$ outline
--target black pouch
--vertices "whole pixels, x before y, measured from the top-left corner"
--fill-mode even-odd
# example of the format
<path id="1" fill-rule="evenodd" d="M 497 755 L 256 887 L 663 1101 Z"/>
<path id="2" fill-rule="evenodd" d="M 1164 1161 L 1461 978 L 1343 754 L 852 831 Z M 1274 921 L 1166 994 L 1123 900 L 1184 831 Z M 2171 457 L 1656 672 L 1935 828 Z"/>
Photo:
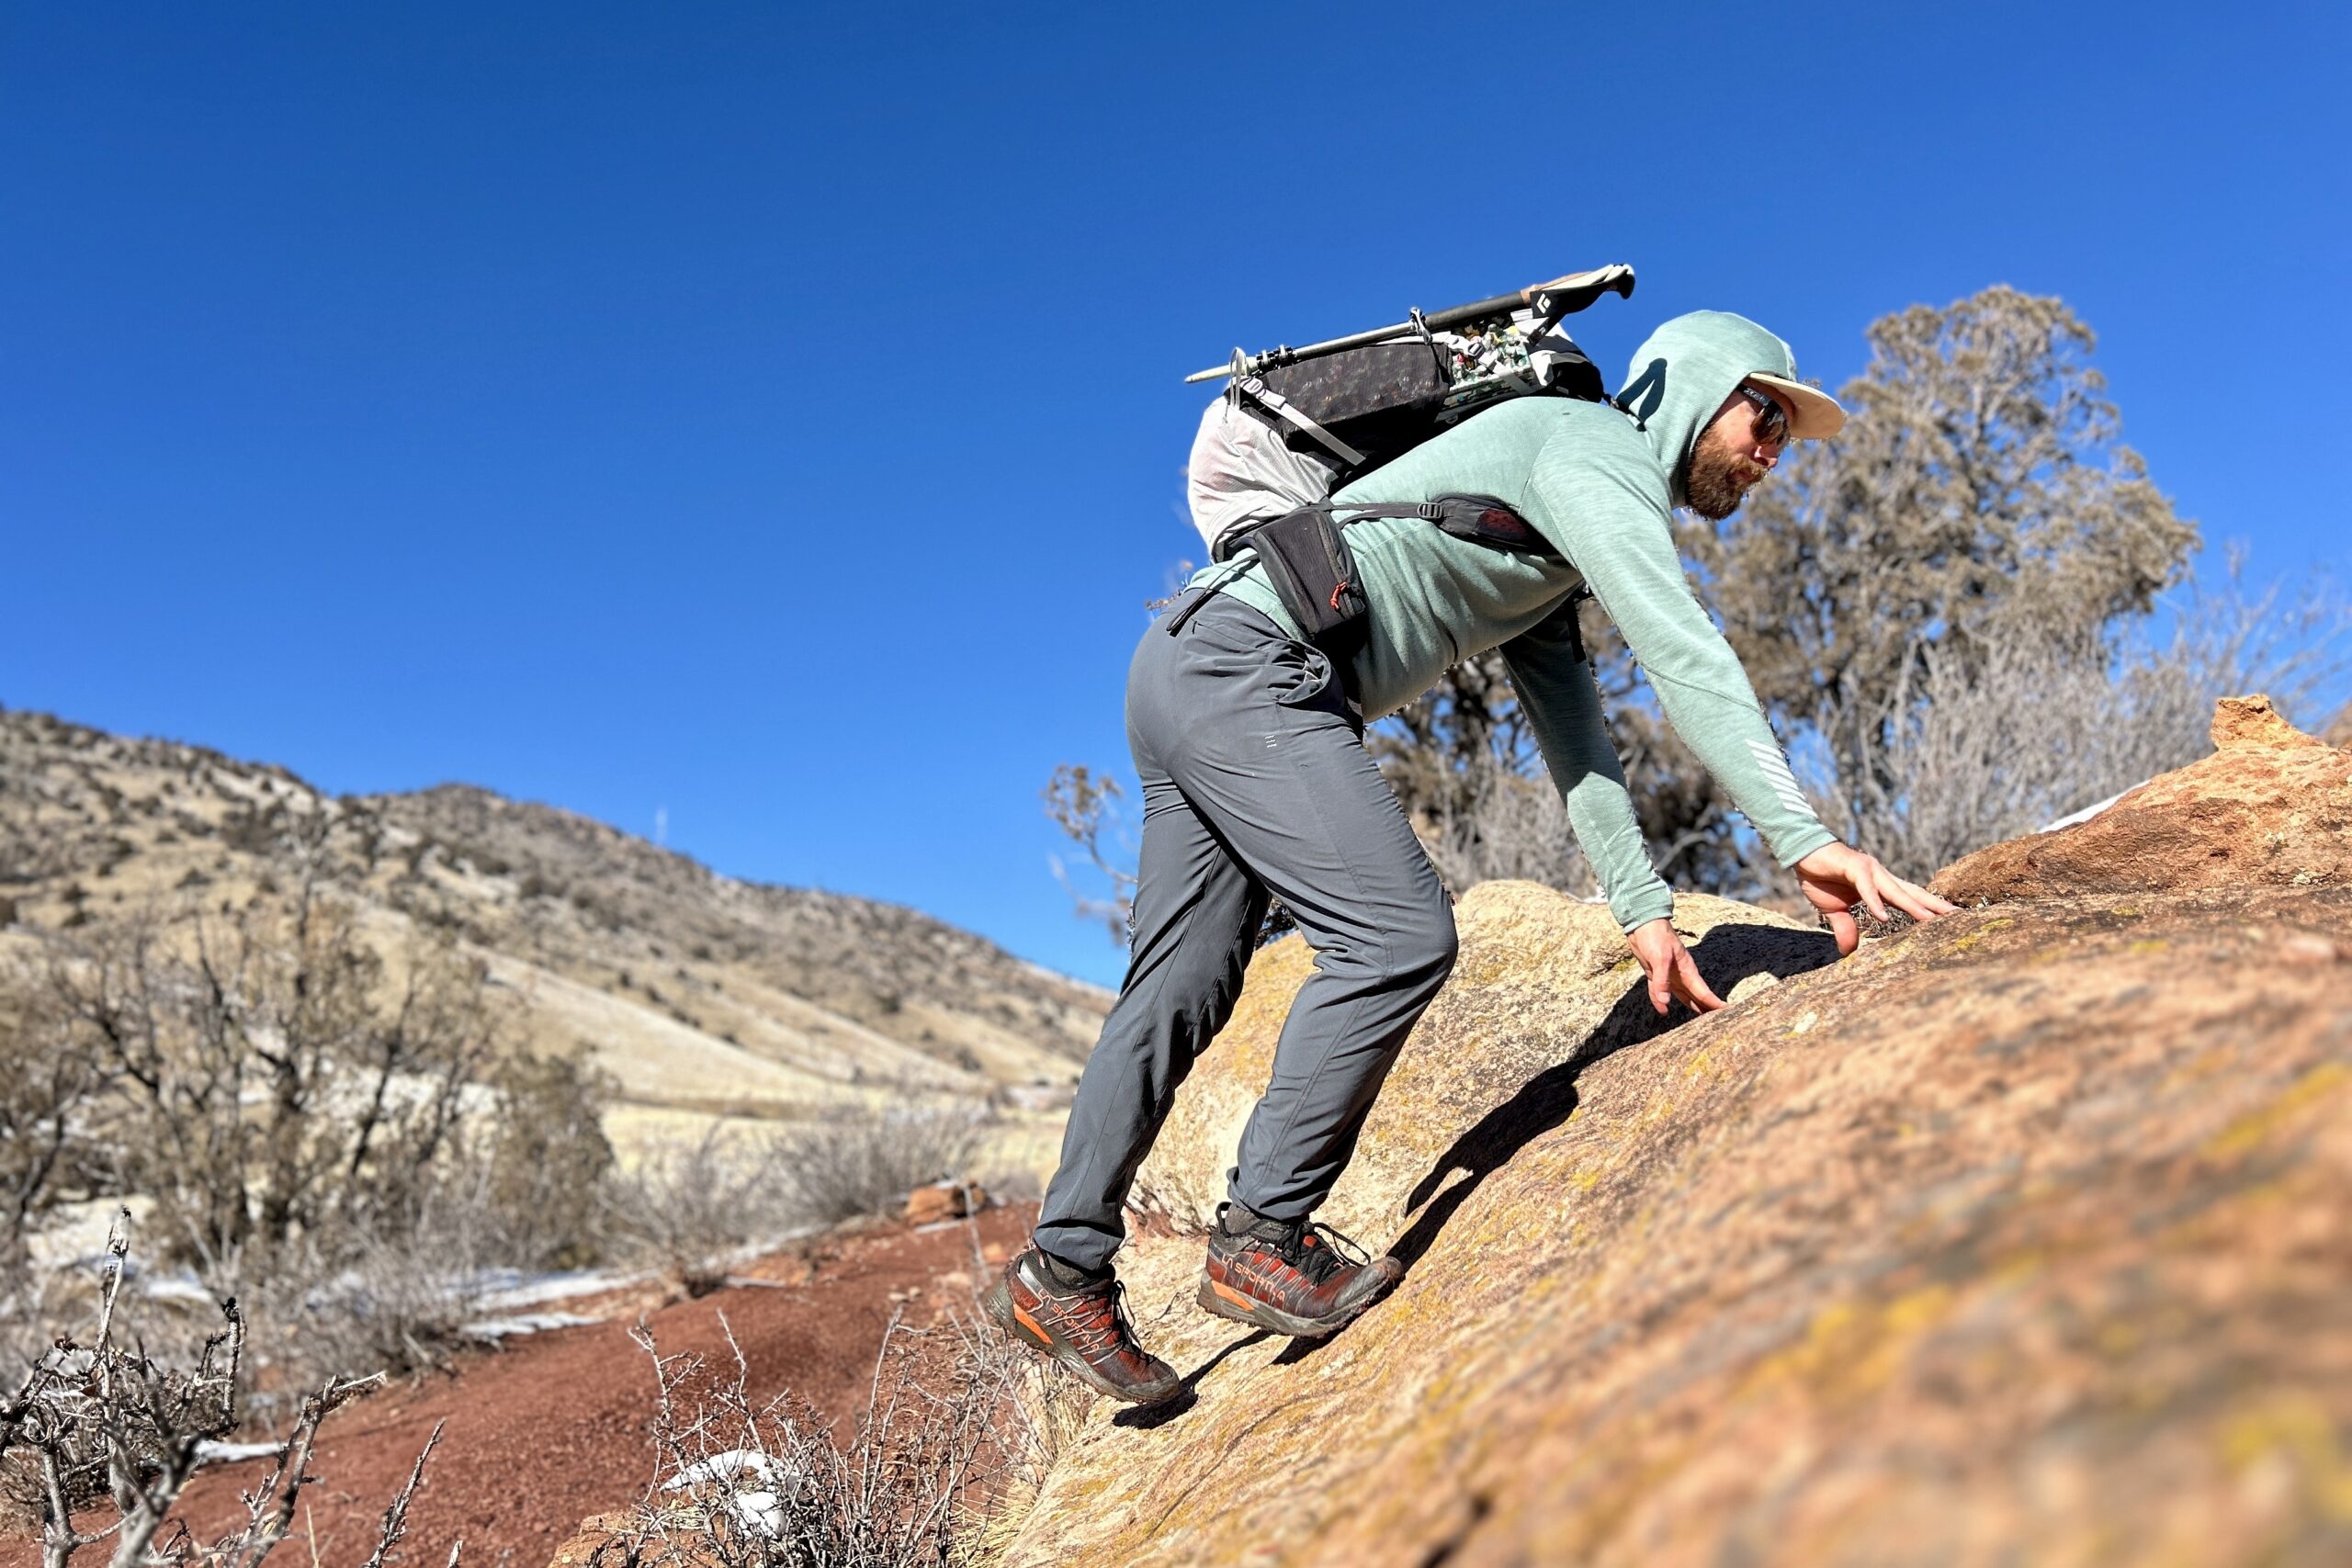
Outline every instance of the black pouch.
<path id="1" fill-rule="evenodd" d="M 1252 552 L 1304 641 L 1322 649 L 1344 669 L 1368 637 L 1369 604 L 1345 537 L 1346 523 L 1371 518 L 1419 517 L 1450 534 L 1503 549 L 1557 558 L 1546 540 L 1503 502 L 1482 495 L 1446 495 L 1426 502 L 1322 502 L 1228 530 L 1218 542 L 1217 559 L 1227 560 L 1244 547 Z M 1168 629 L 1172 636 L 1227 581 L 1220 578 L 1170 619 Z"/>
<path id="2" fill-rule="evenodd" d="M 1254 551 L 1269 581 L 1304 639 L 1342 662 L 1359 649 L 1365 637 L 1368 607 L 1340 523 L 1329 504 L 1301 509 L 1251 527 L 1244 540 Z"/>
<path id="3" fill-rule="evenodd" d="M 1230 559 L 1235 552 L 1246 549 L 1258 563 L 1304 641 L 1320 649 L 1343 667 L 1366 639 L 1369 605 L 1346 542 L 1340 512 L 1351 518 L 1373 514 L 1405 514 L 1420 510 L 1410 506 L 1342 506 L 1323 502 L 1230 529 L 1219 542 L 1218 558 Z M 1228 579 L 1220 578 L 1169 620 L 1168 630 L 1172 636 Z M 1234 567 L 1236 573 L 1250 563 L 1246 558 Z"/>

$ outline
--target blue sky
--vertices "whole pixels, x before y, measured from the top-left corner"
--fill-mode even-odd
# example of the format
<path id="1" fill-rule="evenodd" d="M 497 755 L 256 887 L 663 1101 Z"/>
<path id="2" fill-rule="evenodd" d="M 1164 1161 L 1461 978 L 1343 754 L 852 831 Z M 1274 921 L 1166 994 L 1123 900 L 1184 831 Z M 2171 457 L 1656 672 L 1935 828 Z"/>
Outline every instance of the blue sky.
<path id="1" fill-rule="evenodd" d="M 1577 319 L 1579 338 L 1611 371 L 1657 319 L 1702 305 L 1750 313 L 1795 344 L 1803 371 L 1833 386 L 1859 369 L 1871 317 L 2002 282 L 2063 296 L 2093 325 L 2129 440 L 2209 540 L 2245 539 L 2258 577 L 2352 567 L 2352 534 L 2326 475 L 2344 450 L 2352 120 L 2335 74 L 2352 51 L 2342 7 L 1509 6 L 1143 8 L 419 4 L 12 6 L 0 20 L 0 702 L 282 762 L 336 792 L 470 781 L 650 832 L 730 874 L 906 901 L 1059 967 L 1113 982 L 1121 954 L 1068 911 L 1036 793 L 1057 760 L 1125 767 L 1120 691 L 1144 608 L 1198 543 L 1181 519 L 1181 467 L 1201 396 L 1179 378 L 1239 344 L 1312 340 L 1614 259 L 1638 266 L 1640 292 Z"/>

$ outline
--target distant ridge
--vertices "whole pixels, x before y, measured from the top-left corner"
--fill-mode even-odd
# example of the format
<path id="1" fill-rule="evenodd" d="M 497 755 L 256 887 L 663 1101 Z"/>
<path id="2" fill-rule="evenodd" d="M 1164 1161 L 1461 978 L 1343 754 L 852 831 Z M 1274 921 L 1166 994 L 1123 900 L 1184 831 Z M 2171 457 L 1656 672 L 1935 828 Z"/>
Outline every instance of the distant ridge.
<path id="1" fill-rule="evenodd" d="M 592 818 L 462 784 L 372 796 L 329 797 L 287 769 L 178 742 L 122 737 L 40 713 L 0 711 L 0 921 L 58 929 L 158 906 L 223 912 L 311 873 L 361 906 L 389 938 L 406 926 L 441 929 L 479 951 L 522 1002 L 527 1033 L 537 1049 L 586 1054 L 619 1081 L 625 1100 L 648 1108 L 786 1116 L 900 1087 L 957 1096 L 1053 1097 L 1072 1082 L 1112 998 L 1103 989 L 1012 956 L 982 938 L 909 908 L 856 897 L 743 882 Z"/>

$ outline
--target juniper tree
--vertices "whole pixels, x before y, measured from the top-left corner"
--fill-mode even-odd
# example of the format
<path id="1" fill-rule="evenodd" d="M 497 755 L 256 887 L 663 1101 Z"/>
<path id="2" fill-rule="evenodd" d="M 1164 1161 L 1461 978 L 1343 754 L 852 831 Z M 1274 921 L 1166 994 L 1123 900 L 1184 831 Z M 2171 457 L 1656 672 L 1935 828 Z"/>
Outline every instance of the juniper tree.
<path id="1" fill-rule="evenodd" d="M 1883 759 L 1893 724 L 1856 725 L 1852 715 L 1891 715 L 1898 689 L 1920 689 L 1919 668 L 1932 653 L 1948 684 L 2003 643 L 2055 647 L 2078 662 L 2099 663 L 2118 629 L 2179 574 L 2199 536 L 2153 483 L 2139 455 L 2120 442 L 2120 417 L 2091 360 L 2096 337 L 2062 300 L 1997 286 L 1941 309 L 1916 305 L 1871 323 L 1865 370 L 1838 390 L 1851 417 L 1836 440 L 1801 445 L 1729 519 L 1677 518 L 1678 540 L 1704 601 L 1724 627 L 1784 739 L 1809 732 L 1829 750 L 1826 776 L 1888 783 Z M 1771 886 L 1772 874 L 1738 833 L 1728 803 L 1647 701 L 1623 645 L 1588 605 L 1587 637 L 1644 831 L 1671 881 L 1749 897 Z M 1532 776 L 1540 766 L 1519 726 L 1498 659 L 1461 665 L 1389 728 L 1380 746 L 1385 770 L 1425 829 L 1476 833 L 1452 818 L 1472 809 L 1469 758 L 1483 757 Z"/>

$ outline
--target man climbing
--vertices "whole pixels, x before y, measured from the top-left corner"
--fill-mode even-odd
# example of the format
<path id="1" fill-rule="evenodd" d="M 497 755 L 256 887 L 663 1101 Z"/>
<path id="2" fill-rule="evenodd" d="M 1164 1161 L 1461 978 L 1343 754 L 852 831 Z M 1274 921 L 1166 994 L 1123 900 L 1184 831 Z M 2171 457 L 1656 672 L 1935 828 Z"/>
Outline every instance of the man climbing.
<path id="1" fill-rule="evenodd" d="M 990 1316 L 1106 1395 L 1144 1404 L 1168 1399 L 1182 1379 L 1136 1340 L 1112 1267 L 1129 1188 L 1193 1061 L 1230 1016 L 1270 895 L 1280 898 L 1317 955 L 1281 1032 L 1268 1089 L 1246 1125 L 1207 1252 L 1199 1301 L 1208 1311 L 1285 1335 L 1327 1336 L 1368 1308 L 1403 1275 L 1397 1260 L 1346 1256 L 1310 1217 L 1338 1180 L 1396 1053 L 1452 969 L 1457 943 L 1448 897 L 1363 740 L 1363 725 L 1415 699 L 1457 660 L 1498 648 L 1582 846 L 1645 973 L 1653 1007 L 1722 1008 L 1671 926 L 1672 895 L 1649 863 L 1576 626 L 1576 592 L 1589 588 L 1642 666 L 1667 717 L 1828 922 L 1842 955 L 1859 942 L 1852 906 L 1928 920 L 1953 908 L 1833 836 L 1805 803 L 1736 655 L 1691 593 L 1669 530 L 1672 508 L 1725 518 L 1795 439 L 1828 437 L 1845 420 L 1834 399 L 1800 382 L 1785 343 L 1738 315 L 1699 311 L 1667 322 L 1639 349 L 1615 405 L 1532 395 L 1487 409 L 1340 491 L 1341 502 L 1417 502 L 1464 493 L 1503 500 L 1551 549 L 1509 550 L 1405 516 L 1353 522 L 1345 534 L 1370 614 L 1363 640 L 1342 668 L 1302 637 L 1253 552 L 1202 571 L 1143 638 L 1131 667 L 1125 711 L 1145 806 L 1130 967 L 1080 1086 L 1033 1241 L 988 1292 Z"/>

